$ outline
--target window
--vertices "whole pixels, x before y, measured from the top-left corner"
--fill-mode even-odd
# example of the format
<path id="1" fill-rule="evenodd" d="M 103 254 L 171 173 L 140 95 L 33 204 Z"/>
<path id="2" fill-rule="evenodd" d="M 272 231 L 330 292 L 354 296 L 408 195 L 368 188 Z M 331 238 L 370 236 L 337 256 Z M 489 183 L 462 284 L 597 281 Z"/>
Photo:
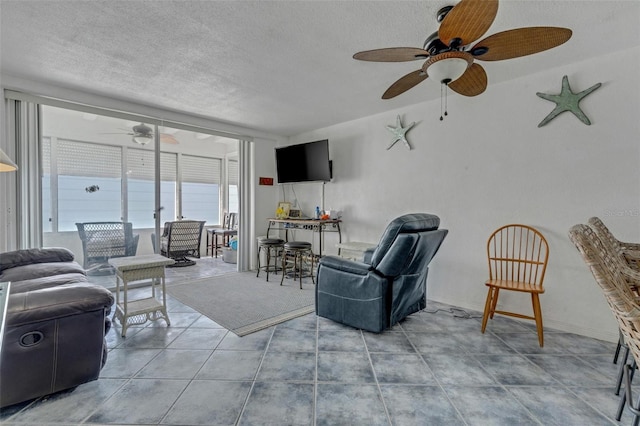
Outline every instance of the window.
<path id="1" fill-rule="evenodd" d="M 155 224 L 154 212 L 155 204 L 155 189 L 154 185 L 155 173 L 154 151 L 127 147 L 127 171 L 128 221 L 132 222 L 136 228 L 153 228 Z M 161 193 L 160 197 L 161 215 L 161 222 L 176 220 L 176 183 L 177 170 L 176 154 L 161 152 Z"/>
<path id="2" fill-rule="evenodd" d="M 153 143 L 141 145 L 132 138 L 132 130 L 141 122 L 129 122 L 119 118 L 92 114 L 88 115 L 74 110 L 42 105 L 42 133 L 40 158 L 41 209 L 43 220 L 43 232 L 50 234 L 61 232 L 77 232 L 76 222 L 128 221 L 137 229 L 155 229 L 156 187 L 155 152 Z M 209 226 L 221 223 L 222 193 L 222 164 L 226 143 L 210 143 L 205 149 L 194 131 L 160 127 L 160 224 L 182 218 L 206 221 Z M 155 125 L 146 126 L 156 131 Z"/>
<path id="3" fill-rule="evenodd" d="M 188 155 L 181 155 L 182 184 L 181 188 L 182 196 L 182 215 L 184 219 L 204 220 L 209 224 L 220 224 L 220 178 L 221 160 L 210 158 Z"/>
<path id="4" fill-rule="evenodd" d="M 56 170 L 52 172 L 51 180 L 57 179 L 57 197 L 50 196 L 52 210 L 57 210 L 57 231 L 76 231 L 76 222 L 108 221 L 121 221 L 121 197 L 122 149 L 118 147 L 74 141 L 53 139 L 51 148 L 57 152 L 56 159 Z"/>

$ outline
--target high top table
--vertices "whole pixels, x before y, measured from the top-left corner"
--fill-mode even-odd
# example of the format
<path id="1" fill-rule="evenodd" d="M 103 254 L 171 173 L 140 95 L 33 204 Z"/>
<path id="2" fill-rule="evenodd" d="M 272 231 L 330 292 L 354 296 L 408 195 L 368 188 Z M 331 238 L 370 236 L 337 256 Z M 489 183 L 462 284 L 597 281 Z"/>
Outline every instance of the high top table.
<path id="1" fill-rule="evenodd" d="M 165 266 L 173 264 L 174 260 L 157 254 L 114 258 L 108 262 L 116 269 L 116 306 L 113 319 L 118 319 L 122 327 L 121 337 L 126 337 L 126 329 L 132 325 L 142 324 L 149 320 L 154 321 L 164 319 L 168 327 L 170 322 L 166 307 L 165 274 Z M 128 300 L 128 286 L 129 282 L 142 280 L 151 279 L 151 293 L 150 297 L 133 300 Z M 158 299 L 156 288 L 158 279 L 161 284 L 161 299 Z M 120 280 L 123 284 L 123 300 L 120 302 Z"/>
<path id="2" fill-rule="evenodd" d="M 342 239 L 340 225 L 342 221 L 339 219 L 311 219 L 289 218 L 269 218 L 268 221 L 267 238 L 270 238 L 269 234 L 271 230 L 285 230 L 285 241 L 289 241 L 288 236 L 288 230 L 307 230 L 312 232 L 317 232 L 319 237 L 319 249 L 318 256 L 322 258 L 323 252 L 323 232 L 337 232 L 339 243 L 341 243 Z"/>

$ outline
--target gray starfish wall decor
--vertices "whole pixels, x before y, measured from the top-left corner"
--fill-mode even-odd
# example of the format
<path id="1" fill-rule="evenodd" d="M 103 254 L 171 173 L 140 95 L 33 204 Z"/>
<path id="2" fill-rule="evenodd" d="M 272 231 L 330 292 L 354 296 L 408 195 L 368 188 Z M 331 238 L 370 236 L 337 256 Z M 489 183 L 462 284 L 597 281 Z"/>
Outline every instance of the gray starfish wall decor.
<path id="1" fill-rule="evenodd" d="M 571 112 L 586 125 L 590 125 L 591 123 L 589 119 L 579 107 L 579 102 L 585 97 L 600 87 L 602 83 L 598 83 L 587 89 L 578 93 L 573 93 L 569 85 L 568 78 L 565 74 L 562 80 L 562 89 L 560 94 L 552 95 L 538 92 L 536 95 L 541 98 L 556 103 L 556 107 L 538 124 L 538 128 L 544 126 L 561 113 L 567 111 Z"/>
<path id="2" fill-rule="evenodd" d="M 415 122 L 410 123 L 407 127 L 402 127 L 400 115 L 397 115 L 396 127 L 388 125 L 385 127 L 394 135 L 393 139 L 386 149 L 389 150 L 397 141 L 402 141 L 405 146 L 410 150 L 412 149 L 409 143 L 406 138 L 406 134 L 415 124 Z"/>

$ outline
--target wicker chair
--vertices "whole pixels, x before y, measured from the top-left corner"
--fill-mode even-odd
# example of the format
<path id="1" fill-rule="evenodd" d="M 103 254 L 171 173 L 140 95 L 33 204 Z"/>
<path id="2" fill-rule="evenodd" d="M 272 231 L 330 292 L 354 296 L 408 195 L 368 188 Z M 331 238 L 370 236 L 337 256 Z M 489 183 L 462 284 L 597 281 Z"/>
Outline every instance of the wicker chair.
<path id="1" fill-rule="evenodd" d="M 608 250 L 617 255 L 623 263 L 625 263 L 631 268 L 640 272 L 640 244 L 634 243 L 623 242 L 614 237 L 614 236 L 602 221 L 597 217 L 593 217 L 589 219 L 588 224 L 600 239 L 602 243 L 608 246 Z M 616 364 L 620 351 L 624 346 L 622 338 L 620 338 L 617 345 L 613 362 Z M 623 358 L 623 365 L 626 361 L 628 356 L 628 348 L 625 347 Z M 633 283 L 630 284 L 632 288 L 638 295 L 639 289 L 635 287 Z M 621 381 L 620 379 L 617 387 L 617 393 L 620 389 Z"/>
<path id="2" fill-rule="evenodd" d="M 640 399 L 634 407 L 631 391 L 631 377 L 636 365 L 640 362 L 640 300 L 630 284 L 640 285 L 640 274 L 621 262 L 620 258 L 588 225 L 574 225 L 569 232 L 569 237 L 576 247 L 595 278 L 596 283 L 600 286 L 607 302 L 618 324 L 620 331 L 634 361 L 623 366 L 623 370 L 626 384 L 616 418 L 620 420 L 625 400 L 629 409 L 635 416 L 634 425 L 638 425 L 640 418 Z"/>
<path id="3" fill-rule="evenodd" d="M 202 232 L 205 222 L 206 221 L 184 220 L 179 221 L 165 222 L 163 233 L 160 239 L 160 254 L 173 259 L 177 262 L 167 267 L 181 267 L 194 265 L 196 262 L 186 257 L 200 258 L 200 248 Z M 155 234 L 151 235 L 154 251 L 156 251 L 155 242 Z"/>
<path id="4" fill-rule="evenodd" d="M 493 232 L 488 241 L 487 248 L 489 267 L 489 279 L 484 284 L 489 287 L 486 301 L 481 330 L 484 334 L 489 317 L 493 318 L 495 313 L 536 321 L 539 344 L 542 348 L 544 344 L 543 324 L 539 298 L 539 294 L 544 293 L 543 283 L 549 254 L 547 241 L 541 233 L 534 228 L 524 225 L 513 224 L 503 226 Z M 533 316 L 501 310 L 496 310 L 500 290 L 505 290 L 528 293 L 531 295 L 533 311 Z"/>
<path id="5" fill-rule="evenodd" d="M 129 222 L 86 222 L 76 224 L 83 248 L 83 267 L 90 275 L 105 274 L 113 274 L 114 270 L 108 263 L 109 259 L 114 257 L 135 256 L 137 251 L 139 235 L 133 233 L 132 224 Z"/>
<path id="6" fill-rule="evenodd" d="M 597 217 L 593 217 L 589 219 L 588 224 L 596 233 L 601 240 L 609 244 L 624 259 L 631 268 L 640 271 L 640 243 L 633 243 L 623 242 L 615 238 L 614 236 L 602 221 Z"/>

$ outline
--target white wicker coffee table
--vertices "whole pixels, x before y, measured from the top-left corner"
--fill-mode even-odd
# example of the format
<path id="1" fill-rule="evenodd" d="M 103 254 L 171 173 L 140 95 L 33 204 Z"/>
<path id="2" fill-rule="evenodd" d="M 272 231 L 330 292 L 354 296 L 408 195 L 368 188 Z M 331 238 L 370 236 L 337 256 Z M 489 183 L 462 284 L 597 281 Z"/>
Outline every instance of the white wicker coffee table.
<path id="1" fill-rule="evenodd" d="M 113 319 L 117 318 L 122 327 L 122 337 L 126 337 L 126 329 L 132 325 L 142 324 L 149 320 L 153 321 L 164 319 L 168 327 L 170 322 L 166 307 L 165 276 L 165 267 L 176 262 L 159 254 L 112 258 L 108 262 L 116 269 L 116 306 Z M 150 297 L 132 300 L 127 299 L 128 286 L 131 281 L 152 279 Z M 123 300 L 120 302 L 120 280 L 123 284 Z M 161 290 L 155 290 L 160 282 Z"/>

